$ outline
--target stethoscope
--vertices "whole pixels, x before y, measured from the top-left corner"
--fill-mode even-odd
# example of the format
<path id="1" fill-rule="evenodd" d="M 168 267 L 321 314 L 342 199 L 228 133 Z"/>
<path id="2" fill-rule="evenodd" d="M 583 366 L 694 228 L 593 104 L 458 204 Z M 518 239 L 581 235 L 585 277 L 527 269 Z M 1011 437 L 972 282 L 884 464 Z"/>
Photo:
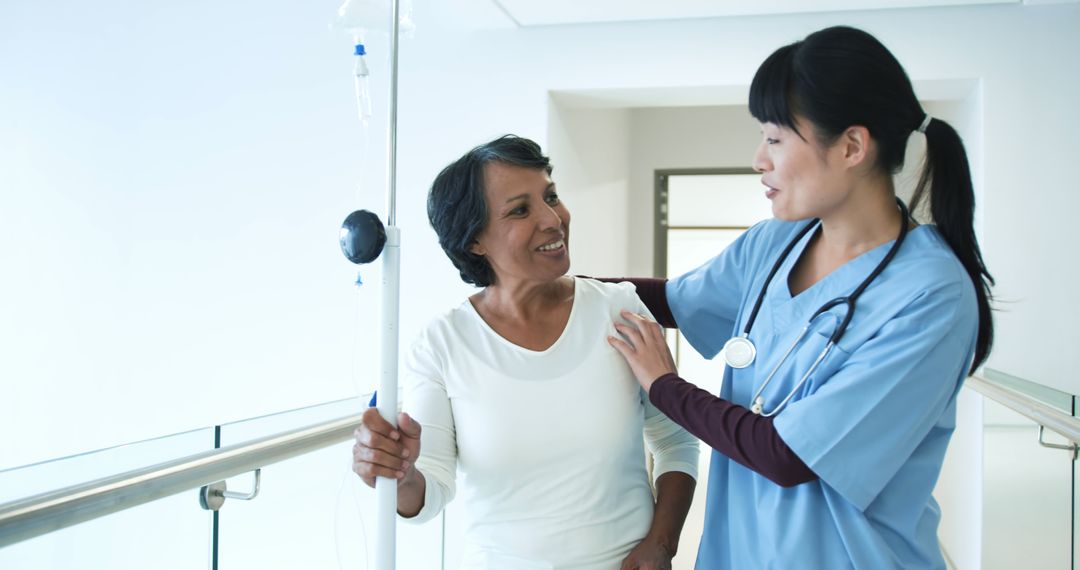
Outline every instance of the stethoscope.
<path id="1" fill-rule="evenodd" d="M 907 235 L 909 214 L 907 206 L 898 198 L 897 202 L 901 215 L 901 227 L 895 242 L 882 260 L 851 294 L 830 300 L 815 311 L 801 332 L 753 395 L 751 409 L 756 414 L 766 417 L 775 415 L 792 399 L 834 347 L 846 330 L 854 313 L 856 301 L 873 280 L 881 273 L 894 257 Z M 784 363 L 811 330 L 817 318 L 826 313 L 839 321 L 827 344 L 801 379 L 778 406 L 770 412 L 764 412 L 763 392 Z M 729 367 L 739 369 L 749 367 L 756 359 L 756 348 L 749 335 L 772 279 L 796 245 L 810 230 L 818 225 L 820 220 L 814 219 L 801 230 L 787 245 L 775 263 L 763 284 L 742 334 L 728 340 L 723 347 L 724 360 Z M 839 305 L 845 305 L 847 310 L 842 319 L 828 311 Z"/>

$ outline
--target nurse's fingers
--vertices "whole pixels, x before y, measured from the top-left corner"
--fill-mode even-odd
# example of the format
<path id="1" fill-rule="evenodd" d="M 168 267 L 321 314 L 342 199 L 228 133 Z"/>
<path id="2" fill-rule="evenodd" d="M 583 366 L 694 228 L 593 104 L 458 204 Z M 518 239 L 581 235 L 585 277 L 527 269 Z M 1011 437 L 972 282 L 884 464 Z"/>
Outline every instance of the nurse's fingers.
<path id="1" fill-rule="evenodd" d="M 632 326 L 620 323 L 614 323 L 614 329 L 625 337 L 625 341 L 634 351 L 645 346 L 645 340 L 639 329 Z"/>
<path id="2" fill-rule="evenodd" d="M 624 310 L 619 313 L 623 318 L 640 330 L 644 334 L 648 335 L 654 338 L 663 337 L 663 328 L 656 322 L 642 315 Z"/>
<path id="3" fill-rule="evenodd" d="M 629 344 L 624 341 L 613 336 L 607 336 L 608 343 L 618 351 L 625 358 L 629 359 L 634 352 L 634 348 Z"/>
<path id="4" fill-rule="evenodd" d="M 641 349 L 645 345 L 650 345 L 665 342 L 663 330 L 659 325 L 650 321 L 645 318 L 634 313 L 626 313 L 622 316 L 631 324 L 616 323 L 615 328 L 624 335 L 634 335 L 631 339 L 635 348 Z"/>

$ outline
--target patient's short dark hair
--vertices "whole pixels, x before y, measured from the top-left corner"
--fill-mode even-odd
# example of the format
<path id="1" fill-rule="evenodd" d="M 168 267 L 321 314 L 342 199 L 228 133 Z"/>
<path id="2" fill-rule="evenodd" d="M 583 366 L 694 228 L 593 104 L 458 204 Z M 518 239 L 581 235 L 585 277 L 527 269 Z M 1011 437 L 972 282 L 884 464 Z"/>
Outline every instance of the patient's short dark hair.
<path id="1" fill-rule="evenodd" d="M 539 145 L 531 140 L 513 135 L 505 135 L 494 140 L 476 147 L 443 169 L 433 182 L 428 198 L 427 208 L 429 220 L 438 237 L 441 246 L 459 272 L 462 280 L 480 287 L 491 285 L 495 279 L 494 271 L 484 256 L 474 254 L 469 250 L 487 224 L 488 214 L 484 188 L 484 170 L 487 163 L 498 162 L 528 168 L 541 169 L 550 174 L 552 170 L 549 158 L 543 154 Z"/>

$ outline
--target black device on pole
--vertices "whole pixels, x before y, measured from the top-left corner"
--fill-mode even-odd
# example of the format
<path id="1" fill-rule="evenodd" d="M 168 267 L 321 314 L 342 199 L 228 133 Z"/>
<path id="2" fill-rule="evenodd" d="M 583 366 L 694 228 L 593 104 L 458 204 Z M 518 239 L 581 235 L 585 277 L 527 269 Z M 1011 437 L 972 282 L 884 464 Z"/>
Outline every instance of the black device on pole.
<path id="1" fill-rule="evenodd" d="M 348 215 L 342 225 L 340 233 L 340 245 L 343 253 L 349 261 L 358 264 L 370 263 L 379 257 L 383 249 L 387 239 L 384 225 L 375 213 L 365 210 L 357 210 Z"/>

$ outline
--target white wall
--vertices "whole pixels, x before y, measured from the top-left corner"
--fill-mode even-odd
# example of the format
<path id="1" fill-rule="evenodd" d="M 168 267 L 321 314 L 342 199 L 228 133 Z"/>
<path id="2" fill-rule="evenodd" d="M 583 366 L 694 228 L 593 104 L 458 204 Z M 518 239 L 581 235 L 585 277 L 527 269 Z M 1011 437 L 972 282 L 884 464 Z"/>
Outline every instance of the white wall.
<path id="1" fill-rule="evenodd" d="M 734 167 L 747 168 L 759 137 L 758 127 L 743 106 L 681 107 L 610 107 L 584 106 L 560 96 L 552 101 L 549 114 L 548 148 L 555 168 L 553 176 L 573 216 L 572 272 L 594 275 L 648 275 L 652 274 L 654 174 L 657 169 Z"/>
<path id="2" fill-rule="evenodd" d="M 571 214 L 570 235 L 571 273 L 598 276 L 627 275 L 625 252 L 627 235 L 632 235 L 629 222 L 634 206 L 628 202 L 629 182 L 630 111 L 623 109 L 565 109 L 552 102 L 547 144 L 554 169 L 552 175 L 560 195 Z"/>

